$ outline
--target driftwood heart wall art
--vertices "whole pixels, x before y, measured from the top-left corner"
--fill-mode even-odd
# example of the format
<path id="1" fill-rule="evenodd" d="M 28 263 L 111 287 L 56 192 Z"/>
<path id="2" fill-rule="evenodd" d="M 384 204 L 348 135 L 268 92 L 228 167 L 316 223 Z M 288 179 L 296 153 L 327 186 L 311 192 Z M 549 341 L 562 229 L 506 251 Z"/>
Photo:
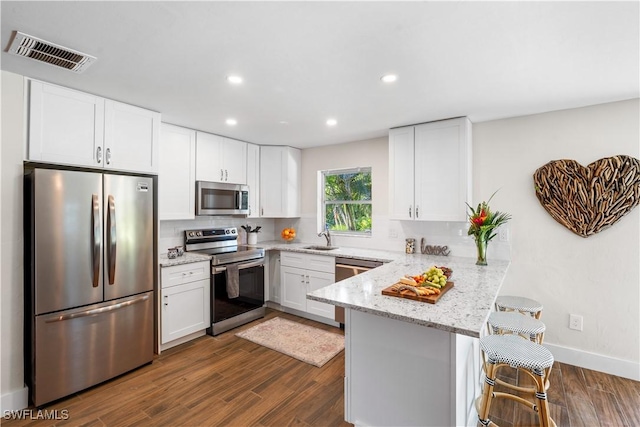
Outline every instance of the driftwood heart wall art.
<path id="1" fill-rule="evenodd" d="M 640 160 L 626 155 L 618 155 L 598 160 L 585 167 L 573 160 L 558 160 L 552 161 L 537 169 L 533 175 L 536 195 L 544 209 L 558 222 L 579 236 L 586 237 L 599 232 L 613 225 L 640 203 Z"/>

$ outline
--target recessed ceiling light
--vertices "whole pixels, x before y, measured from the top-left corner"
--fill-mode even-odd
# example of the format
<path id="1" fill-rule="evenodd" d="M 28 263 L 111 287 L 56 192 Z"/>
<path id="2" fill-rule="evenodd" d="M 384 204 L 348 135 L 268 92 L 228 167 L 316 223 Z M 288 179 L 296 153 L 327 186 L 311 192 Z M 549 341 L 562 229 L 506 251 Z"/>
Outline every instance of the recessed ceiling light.
<path id="1" fill-rule="evenodd" d="M 394 82 L 398 79 L 397 75 L 393 74 L 388 74 L 383 76 L 382 75 L 381 79 L 383 82 L 388 83 Z"/>
<path id="2" fill-rule="evenodd" d="M 280 121 L 279 124 L 283 125 L 287 125 L 290 123 L 287 121 Z"/>
<path id="3" fill-rule="evenodd" d="M 328 119 L 326 122 L 327 125 L 330 126 L 335 126 L 337 124 L 337 120 L 335 119 Z"/>
<path id="4" fill-rule="evenodd" d="M 226 124 L 232 126 L 236 125 L 237 124 L 237 120 L 232 118 L 230 118 L 226 120 Z"/>
<path id="5" fill-rule="evenodd" d="M 243 82 L 243 81 L 242 77 L 235 75 L 231 75 L 227 76 L 227 81 L 230 83 L 235 84 L 239 84 Z"/>

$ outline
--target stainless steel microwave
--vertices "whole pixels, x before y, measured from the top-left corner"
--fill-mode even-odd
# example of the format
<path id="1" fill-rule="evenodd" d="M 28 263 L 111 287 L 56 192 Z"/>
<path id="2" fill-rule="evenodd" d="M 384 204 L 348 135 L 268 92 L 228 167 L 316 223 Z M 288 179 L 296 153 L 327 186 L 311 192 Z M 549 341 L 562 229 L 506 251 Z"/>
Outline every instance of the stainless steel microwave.
<path id="1" fill-rule="evenodd" d="M 196 215 L 200 216 L 223 215 L 243 215 L 245 216 L 249 214 L 249 187 L 245 185 L 200 181 L 196 181 Z"/>

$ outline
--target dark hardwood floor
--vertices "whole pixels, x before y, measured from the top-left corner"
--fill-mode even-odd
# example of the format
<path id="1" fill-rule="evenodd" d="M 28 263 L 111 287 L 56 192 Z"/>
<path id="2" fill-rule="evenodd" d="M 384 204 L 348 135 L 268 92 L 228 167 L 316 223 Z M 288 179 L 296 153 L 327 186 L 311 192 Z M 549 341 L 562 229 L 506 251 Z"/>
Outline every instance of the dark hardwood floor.
<path id="1" fill-rule="evenodd" d="M 344 398 L 343 393 L 344 351 L 320 368 L 315 367 L 235 336 L 236 332 L 252 325 L 246 325 L 215 337 L 206 336 L 164 352 L 150 364 L 127 374 L 42 408 L 62 420 L 29 419 L 0 421 L 5 426 L 253 426 L 350 426 L 344 420 Z M 556 362 L 549 392 L 552 414 L 558 426 L 640 426 L 640 383 Z M 537 424 L 536 414 L 523 407 L 515 407 L 515 403 L 502 400 L 491 409 L 492 419 L 502 426 L 527 426 Z M 339 329 L 269 309 L 264 320 L 279 316 L 335 332 Z M 37 409 L 32 408 L 31 417 L 38 417 Z"/>

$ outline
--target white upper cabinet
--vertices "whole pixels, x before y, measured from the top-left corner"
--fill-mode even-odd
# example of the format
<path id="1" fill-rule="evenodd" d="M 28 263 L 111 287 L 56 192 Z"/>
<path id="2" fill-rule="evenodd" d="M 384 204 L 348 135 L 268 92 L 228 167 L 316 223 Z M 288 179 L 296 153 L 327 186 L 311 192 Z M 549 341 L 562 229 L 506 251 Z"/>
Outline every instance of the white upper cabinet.
<path id="1" fill-rule="evenodd" d="M 159 152 L 158 191 L 158 212 L 160 220 L 195 219 L 195 179 L 196 145 L 196 132 L 193 130 L 163 123 L 161 127 Z"/>
<path id="2" fill-rule="evenodd" d="M 158 173 L 158 144 L 160 120 L 159 113 L 117 102 L 81 92 L 30 79 L 29 129 L 28 160 L 147 173 Z"/>
<path id="3" fill-rule="evenodd" d="M 131 170 L 139 172 L 158 173 L 158 152 L 160 121 L 159 113 L 111 100 L 105 100 L 104 109 L 105 113 L 104 132 L 104 163 L 106 168 L 122 170 Z"/>
<path id="4" fill-rule="evenodd" d="M 471 122 L 466 118 L 452 119 L 393 129 L 389 134 L 390 173 L 390 214 L 392 219 L 432 221 L 467 221 L 467 204 L 471 196 Z"/>
<path id="5" fill-rule="evenodd" d="M 300 195 L 301 155 L 300 150 L 291 147 L 281 146 L 260 146 L 260 216 L 272 218 L 300 217 Z"/>
<path id="6" fill-rule="evenodd" d="M 30 97 L 28 160 L 94 167 L 103 165 L 104 117 L 104 99 L 99 97 L 33 80 L 30 83 Z"/>
<path id="7" fill-rule="evenodd" d="M 197 146 L 196 179 L 199 181 L 220 182 L 240 184 L 247 184 L 247 143 L 216 135 L 201 132 L 197 132 Z"/>
<path id="8" fill-rule="evenodd" d="M 216 135 L 200 132 L 196 132 L 196 180 L 214 182 L 224 182 L 224 170 L 221 165 L 222 161 L 220 155 L 222 142 L 221 144 L 222 137 Z"/>
<path id="9" fill-rule="evenodd" d="M 259 201 L 260 191 L 260 146 L 253 144 L 247 144 L 247 184 L 249 187 L 249 211 L 248 218 L 260 217 Z"/>
<path id="10" fill-rule="evenodd" d="M 392 129 L 389 132 L 389 161 L 390 179 L 389 183 L 390 197 L 390 215 L 392 219 L 413 219 L 414 211 L 413 201 L 414 199 L 414 176 L 413 167 L 414 145 L 414 126 Z"/>
<path id="11" fill-rule="evenodd" d="M 248 143 L 227 138 L 223 138 L 222 151 L 222 157 L 225 174 L 225 182 L 240 184 L 246 185 L 247 181 L 247 144 Z"/>

